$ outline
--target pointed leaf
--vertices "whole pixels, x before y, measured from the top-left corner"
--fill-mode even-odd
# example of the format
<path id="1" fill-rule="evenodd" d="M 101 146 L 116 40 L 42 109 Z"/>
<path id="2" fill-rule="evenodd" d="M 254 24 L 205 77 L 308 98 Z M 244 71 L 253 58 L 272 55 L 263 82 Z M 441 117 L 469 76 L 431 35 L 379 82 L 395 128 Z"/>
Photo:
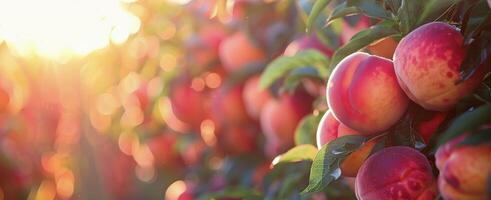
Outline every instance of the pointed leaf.
<path id="1" fill-rule="evenodd" d="M 320 14 L 327 6 L 330 2 L 332 0 L 316 0 L 310 13 L 307 20 L 306 29 L 309 32 L 311 29 L 314 23 L 316 22 L 317 18 Z"/>
<path id="2" fill-rule="evenodd" d="M 289 150 L 285 153 L 278 156 L 274 159 L 272 164 L 275 165 L 279 163 L 292 162 L 296 162 L 306 160 L 313 160 L 317 154 L 318 150 L 315 146 L 308 144 L 304 144 L 295 147 Z"/>

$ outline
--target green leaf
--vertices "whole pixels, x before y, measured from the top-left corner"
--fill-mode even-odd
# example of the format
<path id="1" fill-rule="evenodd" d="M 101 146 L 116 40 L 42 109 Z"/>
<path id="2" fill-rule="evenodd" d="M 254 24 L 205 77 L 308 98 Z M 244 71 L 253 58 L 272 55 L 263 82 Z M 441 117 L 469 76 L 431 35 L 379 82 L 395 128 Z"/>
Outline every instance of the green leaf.
<path id="1" fill-rule="evenodd" d="M 309 181 L 309 185 L 302 191 L 301 195 L 304 196 L 311 193 L 318 192 L 322 191 L 327 185 L 333 181 L 338 179 L 341 175 L 340 164 L 348 155 L 359 148 L 366 141 L 365 137 L 357 135 L 348 135 L 338 138 L 323 146 L 320 151 L 316 155 L 311 167 Z"/>
<path id="2" fill-rule="evenodd" d="M 423 9 L 420 15 L 416 24 L 419 26 L 436 20 L 436 19 L 442 15 L 451 7 L 459 2 L 461 0 L 447 0 L 443 1 L 439 0 L 430 0 L 425 3 L 424 4 Z"/>
<path id="3" fill-rule="evenodd" d="M 489 62 L 491 59 L 491 31 L 486 31 L 481 33 L 481 36 L 475 39 L 468 47 L 468 51 L 464 60 L 461 65 L 461 81 L 467 80 L 474 74 L 478 67 L 483 66 L 485 62 Z M 491 22 L 491 14 L 489 19 Z"/>
<path id="4" fill-rule="evenodd" d="M 276 165 L 279 163 L 292 162 L 296 162 L 306 160 L 313 160 L 317 154 L 318 150 L 314 145 L 308 144 L 304 144 L 295 147 L 282 154 L 278 156 L 274 159 L 272 165 Z"/>
<path id="5" fill-rule="evenodd" d="M 475 110 L 464 113 L 456 118 L 450 125 L 446 131 L 442 134 L 438 142 L 438 146 L 446 142 L 459 135 L 463 134 L 467 131 L 473 130 L 474 129 L 481 125 L 491 121 L 491 104 L 487 104 L 482 106 L 475 109 Z"/>
<path id="6" fill-rule="evenodd" d="M 354 6 L 348 6 L 346 1 L 344 2 L 343 2 L 334 8 L 334 9 L 326 21 L 326 22 L 328 25 L 335 19 L 336 19 L 349 15 L 359 13 L 361 12 L 361 10 Z"/>
<path id="7" fill-rule="evenodd" d="M 296 129 L 295 134 L 295 143 L 296 145 L 307 144 L 316 145 L 316 133 L 318 125 L 323 115 L 321 112 L 320 114 L 316 115 L 309 115 L 303 118 L 299 123 L 299 124 Z"/>
<path id="8" fill-rule="evenodd" d="M 331 71 L 330 68 L 327 68 L 329 60 L 324 54 L 316 50 L 310 49 L 298 52 L 295 56 L 282 56 L 274 60 L 267 66 L 260 79 L 260 87 L 264 89 L 270 86 L 276 81 L 284 76 L 285 74 L 294 69 L 307 66 L 314 66 L 319 72 L 322 77 L 328 77 Z"/>
<path id="9" fill-rule="evenodd" d="M 385 9 L 381 3 L 379 3 L 375 0 L 347 0 L 347 6 L 350 7 L 355 7 L 359 9 L 362 13 L 370 17 L 379 19 L 392 20 L 392 16 L 390 12 Z"/>
<path id="10" fill-rule="evenodd" d="M 473 146 L 491 142 L 491 128 L 487 128 L 479 130 L 468 136 L 462 141 L 457 145 L 469 145 Z"/>
<path id="11" fill-rule="evenodd" d="M 260 200 L 264 199 L 263 195 L 259 192 L 255 190 L 250 188 L 240 187 L 230 187 L 218 192 L 210 193 L 199 197 L 198 200 L 206 200 L 224 198 L 228 197 L 229 198 L 241 198 L 249 200 Z"/>
<path id="12" fill-rule="evenodd" d="M 337 50 L 334 54 L 331 61 L 330 69 L 332 69 L 343 59 L 347 56 L 359 50 L 380 39 L 398 34 L 398 31 L 391 25 L 395 25 L 391 22 L 386 20 L 386 23 L 378 24 L 360 32 L 354 36 L 352 38 L 349 42 Z"/>
<path id="13" fill-rule="evenodd" d="M 306 29 L 309 33 L 314 23 L 316 22 L 317 18 L 325 7 L 329 4 L 331 0 L 316 0 L 310 13 L 307 20 Z"/>
<path id="14" fill-rule="evenodd" d="M 398 13 L 398 17 L 400 21 L 400 25 L 399 26 L 401 31 L 403 35 L 405 35 L 415 28 L 417 24 L 417 18 L 414 16 L 419 14 L 417 13 L 421 13 L 422 7 L 423 3 L 424 5 L 424 0 L 402 0 L 400 9 L 399 9 Z"/>
<path id="15" fill-rule="evenodd" d="M 288 91 L 294 91 L 299 84 L 300 84 L 303 79 L 307 78 L 316 79 L 320 81 L 324 80 L 323 79 L 319 74 L 317 70 L 313 67 L 301 67 L 303 68 L 299 68 L 292 70 L 286 78 L 283 84 L 284 84 L 282 89 L 284 89 Z"/>

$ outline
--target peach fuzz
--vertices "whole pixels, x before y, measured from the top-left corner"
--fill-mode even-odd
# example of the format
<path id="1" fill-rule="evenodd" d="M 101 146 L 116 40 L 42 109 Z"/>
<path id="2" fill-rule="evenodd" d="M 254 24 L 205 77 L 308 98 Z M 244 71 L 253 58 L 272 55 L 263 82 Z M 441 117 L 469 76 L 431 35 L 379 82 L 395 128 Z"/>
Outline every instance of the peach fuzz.
<path id="1" fill-rule="evenodd" d="M 403 115 L 407 109 L 409 100 L 399 86 L 394 72 L 393 63 L 389 60 L 378 56 L 374 56 L 361 52 L 357 52 L 343 59 L 336 67 L 331 75 L 327 85 L 327 100 L 333 114 L 338 120 L 349 127 L 358 131 L 364 135 L 372 135 L 386 130 L 396 123 Z"/>
<path id="2" fill-rule="evenodd" d="M 360 133 L 346 126 L 335 119 L 330 111 L 327 111 L 323 116 L 319 124 L 316 135 L 317 145 L 319 149 L 324 145 L 340 137 L 348 135 L 359 135 Z M 370 154 L 373 148 L 377 143 L 378 140 L 374 139 L 376 140 L 371 140 L 362 145 L 359 149 L 350 154 L 341 164 L 341 170 L 343 176 L 351 177 L 355 177 L 358 171 L 358 170 L 365 160 Z"/>
<path id="3" fill-rule="evenodd" d="M 409 98 L 426 109 L 436 111 L 446 111 L 450 109 L 463 97 L 471 93 L 479 84 L 484 75 L 484 66 L 480 66 L 473 76 L 467 80 L 457 84 L 460 79 L 459 73 L 466 53 L 466 49 L 463 45 L 463 37 L 457 28 L 448 24 L 440 22 L 433 22 L 424 25 L 416 29 L 403 38 L 398 45 L 393 58 L 396 75 L 401 86 Z"/>
<path id="4" fill-rule="evenodd" d="M 252 77 L 247 80 L 244 86 L 243 95 L 243 99 L 247 113 L 254 119 L 258 119 L 261 112 L 264 107 L 264 106 L 272 97 L 269 91 L 260 89 L 259 86 L 260 77 L 256 75 Z"/>
<path id="5" fill-rule="evenodd" d="M 488 143 L 475 146 L 466 145 L 460 146 L 456 146 L 464 139 L 465 135 L 454 139 L 440 147 L 435 155 L 437 168 L 441 171 L 438 180 L 438 184 L 441 195 L 445 199 L 460 199 L 465 200 L 469 199 L 476 200 L 481 200 L 489 199 L 489 191 L 487 191 L 487 187 L 488 179 L 491 175 L 491 144 Z"/>
<path id="6" fill-rule="evenodd" d="M 410 147 L 397 146 L 395 147 L 389 147 L 381 150 L 369 157 L 359 170 L 355 183 L 356 197 L 361 200 L 384 200 L 393 199 L 416 200 L 433 200 L 436 196 L 436 185 L 430 164 L 426 157 L 421 153 Z"/>
<path id="7" fill-rule="evenodd" d="M 261 61 L 266 58 L 266 56 L 262 49 L 255 45 L 253 41 L 249 37 L 246 33 L 239 31 L 225 39 L 221 43 L 219 49 L 219 57 L 224 67 L 228 72 L 232 72 L 237 71 L 243 68 L 247 64 Z"/>
<path id="8" fill-rule="evenodd" d="M 285 150 L 293 145 L 294 141 L 294 133 L 298 124 L 303 117 L 311 112 L 313 99 L 312 97 L 302 90 L 297 90 L 293 95 L 284 93 L 277 99 L 273 98 L 267 102 L 262 111 L 260 117 L 260 122 L 261 128 L 266 137 L 268 145 L 265 146 L 269 149 L 267 151 L 270 156 L 274 156 L 281 151 Z"/>

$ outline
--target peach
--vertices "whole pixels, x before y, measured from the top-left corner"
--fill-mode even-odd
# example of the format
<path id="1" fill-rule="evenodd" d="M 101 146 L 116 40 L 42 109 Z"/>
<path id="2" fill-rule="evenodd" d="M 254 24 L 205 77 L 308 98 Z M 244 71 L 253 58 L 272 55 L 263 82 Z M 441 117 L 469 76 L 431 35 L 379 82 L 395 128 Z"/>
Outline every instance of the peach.
<path id="1" fill-rule="evenodd" d="M 266 58 L 265 52 L 252 41 L 246 33 L 239 31 L 224 40 L 221 44 L 219 48 L 219 57 L 226 70 L 229 72 L 232 72 L 240 70 L 248 64 L 255 62 L 260 62 Z"/>
<path id="2" fill-rule="evenodd" d="M 437 167 L 440 171 L 438 182 L 439 189 L 441 194 L 444 199 L 460 199 L 464 200 L 469 199 L 475 200 L 482 199 L 489 199 L 489 192 L 487 189 L 488 180 L 491 175 L 491 144 L 487 143 L 474 146 L 467 145 L 461 146 L 457 146 L 465 137 L 465 135 L 450 141 L 439 148 L 435 154 Z"/>
<path id="3" fill-rule="evenodd" d="M 253 76 L 247 80 L 244 86 L 243 97 L 244 104 L 247 112 L 252 118 L 257 119 L 259 118 L 260 113 L 264 107 L 264 106 L 272 97 L 269 91 L 267 90 L 261 90 L 259 87 L 259 80 L 260 80 L 259 76 Z"/>
<path id="4" fill-rule="evenodd" d="M 316 136 L 317 142 L 317 147 L 320 149 L 324 145 L 340 137 L 348 135 L 360 135 L 360 133 L 348 127 L 336 120 L 330 111 L 327 111 L 323 116 L 320 122 L 318 127 Z M 352 177 L 356 176 L 358 170 L 363 163 L 365 159 L 369 156 L 374 146 L 376 145 L 378 140 L 370 140 L 359 148 L 358 150 L 352 153 L 342 162 L 341 166 L 342 175 L 345 176 Z"/>
<path id="5" fill-rule="evenodd" d="M 335 119 L 331 112 L 332 111 L 327 111 L 323 116 L 319 124 L 316 135 L 317 145 L 318 149 L 322 148 L 323 145 L 328 143 L 340 137 L 347 135 L 359 135 L 358 131 L 352 129 L 339 122 L 337 119 Z"/>
<path id="6" fill-rule="evenodd" d="M 478 70 L 467 80 L 460 83 L 456 83 L 460 80 L 459 74 L 466 50 L 463 44 L 463 37 L 458 29 L 451 25 L 440 22 L 433 22 L 424 25 L 416 29 L 403 38 L 398 45 L 394 54 L 394 63 L 396 75 L 401 86 L 409 98 L 426 109 L 436 111 L 445 111 L 451 109 L 462 97 L 471 93 L 479 84 L 484 75 L 484 66 L 480 66 Z"/>
<path id="7" fill-rule="evenodd" d="M 287 46 L 284 53 L 285 56 L 292 56 L 296 54 L 297 52 L 308 49 L 315 49 L 325 54 L 326 56 L 331 57 L 333 53 L 333 50 L 322 44 L 322 42 L 314 35 L 305 35 L 301 37 L 297 39 L 296 39 Z"/>
<path id="8" fill-rule="evenodd" d="M 294 94 L 290 95 L 285 93 L 278 99 L 271 99 L 264 107 L 260 116 L 260 122 L 261 128 L 266 137 L 267 142 L 268 154 L 273 156 L 278 153 L 285 150 L 293 145 L 294 139 L 294 133 L 297 126 L 301 119 L 306 115 L 311 112 L 313 99 L 312 97 L 302 90 L 297 90 Z"/>
<path id="9" fill-rule="evenodd" d="M 373 43 L 366 48 L 369 50 L 370 54 L 380 56 L 388 59 L 392 59 L 396 48 L 398 43 L 396 40 L 390 37 L 387 37 Z"/>
<path id="10" fill-rule="evenodd" d="M 211 114 L 215 122 L 220 126 L 224 126 L 229 124 L 234 125 L 246 123 L 250 123 L 251 119 L 247 113 L 246 108 L 244 104 L 244 99 L 242 98 L 243 90 L 243 86 L 239 85 L 232 88 L 227 88 L 223 87 L 216 90 L 212 97 L 212 112 Z"/>
<path id="11" fill-rule="evenodd" d="M 217 133 L 217 140 L 220 146 L 227 155 L 238 155 L 250 153 L 254 152 L 257 148 L 258 130 L 254 127 L 247 125 L 237 126 L 239 125 L 234 125 L 228 127 L 223 131 Z"/>
<path id="12" fill-rule="evenodd" d="M 201 123 L 206 117 L 208 113 L 206 107 L 205 99 L 205 95 L 201 92 L 197 91 L 191 87 L 191 81 L 186 78 L 180 78 L 172 84 L 169 92 L 169 96 L 174 114 L 175 114 L 178 119 L 190 125 L 194 128 L 199 128 Z"/>
<path id="13" fill-rule="evenodd" d="M 436 196 L 436 185 L 430 164 L 426 157 L 421 153 L 410 147 L 397 146 L 383 149 L 369 157 L 359 170 L 355 183 L 355 191 L 358 199 L 365 200 L 381 200 L 394 199 L 417 200 L 433 200 Z"/>
<path id="14" fill-rule="evenodd" d="M 327 85 L 327 100 L 333 114 L 338 120 L 349 127 L 358 131 L 364 135 L 369 135 L 386 130 L 395 124 L 403 115 L 407 109 L 409 100 L 399 86 L 394 72 L 393 63 L 389 60 L 378 56 L 374 56 L 360 52 L 356 52 L 345 58 L 336 66 L 331 75 Z"/>
<path id="15" fill-rule="evenodd" d="M 0 113 L 6 112 L 7 110 L 10 99 L 9 93 L 5 90 L 2 88 L 0 88 Z"/>
<path id="16" fill-rule="evenodd" d="M 182 167 L 183 163 L 182 157 L 180 157 L 177 147 L 177 135 L 170 133 L 166 133 L 150 139 L 147 143 L 149 148 L 152 153 L 154 157 L 155 162 L 158 167 L 171 168 L 175 169 L 179 167 Z"/>

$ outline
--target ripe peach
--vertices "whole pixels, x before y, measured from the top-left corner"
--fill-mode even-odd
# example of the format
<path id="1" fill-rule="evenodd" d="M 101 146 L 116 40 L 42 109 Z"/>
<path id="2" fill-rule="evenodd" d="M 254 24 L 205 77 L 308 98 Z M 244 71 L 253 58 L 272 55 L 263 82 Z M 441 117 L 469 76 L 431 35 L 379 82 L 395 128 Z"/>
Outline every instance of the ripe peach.
<path id="1" fill-rule="evenodd" d="M 224 40 L 221 44 L 219 48 L 219 57 L 226 70 L 229 72 L 233 72 L 242 69 L 245 65 L 253 62 L 257 62 L 261 61 L 266 58 L 266 56 L 263 50 L 254 44 L 246 33 L 239 31 Z"/>
<path id="2" fill-rule="evenodd" d="M 205 95 L 201 92 L 194 90 L 191 86 L 191 81 L 186 78 L 181 78 L 173 83 L 170 89 L 169 95 L 173 111 L 177 118 L 182 121 L 189 124 L 194 128 L 199 128 L 201 123 L 206 117 L 208 113 L 207 112 L 205 100 Z"/>
<path id="3" fill-rule="evenodd" d="M 328 143 L 334 140 L 339 137 L 341 137 L 347 135 L 355 135 L 359 134 L 358 131 L 352 129 L 339 122 L 337 119 L 335 119 L 331 112 L 332 111 L 327 111 L 323 116 L 319 124 L 316 135 L 317 145 L 318 149 L 322 148 L 323 145 Z"/>
<path id="4" fill-rule="evenodd" d="M 237 126 L 239 125 L 234 125 L 228 127 L 223 131 L 217 132 L 217 140 L 220 146 L 227 155 L 237 155 L 250 153 L 257 149 L 257 144 L 258 130 L 254 127 L 247 125 Z"/>
<path id="5" fill-rule="evenodd" d="M 348 127 L 336 120 L 330 111 L 327 111 L 322 118 L 320 122 L 318 127 L 316 136 L 317 140 L 317 147 L 320 149 L 324 145 L 340 137 L 347 135 L 359 135 L 359 132 Z M 357 175 L 358 170 L 363 163 L 365 159 L 369 156 L 373 148 L 378 140 L 371 140 L 365 144 L 356 151 L 352 153 L 343 161 L 341 165 L 341 169 L 343 176 L 353 177 Z"/>
<path id="6" fill-rule="evenodd" d="M 224 126 L 228 124 L 238 124 L 247 123 L 251 121 L 251 119 L 247 113 L 242 96 L 243 92 L 243 86 L 239 85 L 232 88 L 221 88 L 215 91 L 215 92 L 212 96 L 212 108 L 213 112 L 211 113 L 215 122 L 220 126 Z"/>
<path id="7" fill-rule="evenodd" d="M 457 28 L 448 24 L 440 22 L 433 22 L 424 25 L 416 29 L 403 38 L 398 45 L 394 54 L 394 63 L 396 75 L 401 86 L 409 98 L 426 109 L 437 111 L 445 111 L 451 109 L 462 97 L 471 93 L 478 85 L 484 74 L 484 66 L 480 66 L 479 68 L 471 78 L 458 84 L 455 83 L 460 80 L 459 73 L 466 51 L 463 45 L 463 37 Z"/>
<path id="8" fill-rule="evenodd" d="M 271 99 L 265 106 L 260 115 L 260 122 L 261 128 L 266 137 L 267 142 L 268 154 L 272 155 L 272 156 L 285 150 L 293 145 L 294 139 L 294 132 L 300 120 L 311 111 L 313 98 L 304 91 L 302 90 L 297 90 L 294 94 L 290 95 L 285 93 L 278 99 Z"/>
<path id="9" fill-rule="evenodd" d="M 352 54 L 341 61 L 336 67 L 331 75 L 327 85 L 327 100 L 333 114 L 338 120 L 349 127 L 358 131 L 364 135 L 368 135 L 381 132 L 388 129 L 398 121 L 406 111 L 408 104 L 408 99 L 398 84 L 394 71 L 393 65 L 391 61 L 381 57 L 369 55 L 365 53 L 358 52 Z"/>
<path id="10" fill-rule="evenodd" d="M 435 154 L 437 168 L 441 171 L 438 180 L 438 184 L 441 194 L 444 199 L 484 199 L 489 199 L 489 191 L 487 191 L 487 186 L 488 180 L 491 175 L 491 144 L 488 143 L 475 146 L 466 145 L 464 146 L 458 146 L 456 145 L 466 137 L 462 136 L 454 139 L 440 147 Z"/>
<path id="11" fill-rule="evenodd" d="M 244 86 L 243 97 L 243 99 L 247 113 L 254 119 L 258 119 L 261 111 L 268 100 L 272 98 L 270 92 L 267 90 L 261 90 L 259 87 L 259 80 L 260 80 L 259 76 L 253 76 L 247 80 Z"/>
<path id="12" fill-rule="evenodd" d="M 206 70 L 211 67 L 211 65 L 218 61 L 218 57 L 219 47 L 221 43 L 225 38 L 227 34 L 223 27 L 221 25 L 213 24 L 208 24 L 202 28 L 199 33 L 193 35 L 186 40 L 185 44 L 186 50 L 188 53 L 186 59 L 189 63 L 192 68 L 193 72 L 202 72 Z"/>
<path id="13" fill-rule="evenodd" d="M 331 57 L 333 53 L 333 50 L 322 44 L 322 42 L 314 35 L 305 35 L 295 40 L 288 45 L 285 50 L 284 55 L 287 56 L 292 56 L 296 54 L 297 52 L 308 49 L 314 49 L 318 50 L 326 55 L 326 56 Z"/>
<path id="14" fill-rule="evenodd" d="M 177 139 L 175 134 L 169 133 L 165 133 L 161 135 L 150 139 L 147 144 L 154 157 L 155 162 L 157 166 L 167 168 L 172 168 L 176 169 L 178 167 L 182 167 L 183 161 L 179 154 L 177 147 L 176 148 L 177 143 Z"/>
<path id="15" fill-rule="evenodd" d="M 397 146 L 383 149 L 369 157 L 358 172 L 355 185 L 357 198 L 363 200 L 379 200 L 394 199 L 417 200 L 433 200 L 436 196 L 436 185 L 430 164 L 426 157 L 416 150 L 409 147 Z"/>
<path id="16" fill-rule="evenodd" d="M 367 49 L 369 50 L 370 54 L 380 56 L 388 59 L 392 59 L 396 48 L 398 43 L 397 41 L 390 37 L 386 37 L 388 38 L 384 38 L 368 46 Z"/>

